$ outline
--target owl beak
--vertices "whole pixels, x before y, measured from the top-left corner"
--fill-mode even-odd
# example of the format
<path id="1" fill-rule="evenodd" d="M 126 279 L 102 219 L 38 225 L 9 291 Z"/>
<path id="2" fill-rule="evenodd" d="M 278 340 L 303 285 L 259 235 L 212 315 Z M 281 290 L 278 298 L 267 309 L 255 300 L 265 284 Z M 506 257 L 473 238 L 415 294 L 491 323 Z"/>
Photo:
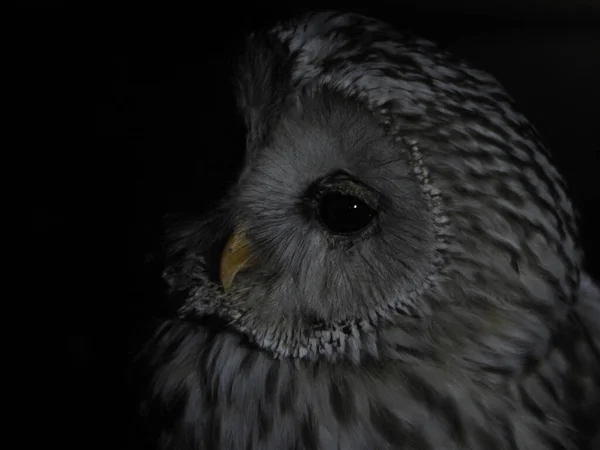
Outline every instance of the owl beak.
<path id="1" fill-rule="evenodd" d="M 230 291 L 236 276 L 240 271 L 249 265 L 250 255 L 250 245 L 246 235 L 241 231 L 237 230 L 229 237 L 222 254 L 220 264 L 220 279 L 225 292 Z"/>

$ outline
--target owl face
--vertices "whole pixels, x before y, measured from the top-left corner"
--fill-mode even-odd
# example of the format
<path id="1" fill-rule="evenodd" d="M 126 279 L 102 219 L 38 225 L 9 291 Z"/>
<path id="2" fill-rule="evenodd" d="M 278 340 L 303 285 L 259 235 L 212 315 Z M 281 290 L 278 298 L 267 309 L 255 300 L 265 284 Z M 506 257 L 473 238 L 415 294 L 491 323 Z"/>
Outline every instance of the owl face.
<path id="1" fill-rule="evenodd" d="M 289 96 L 273 122 L 268 137 L 250 148 L 245 166 L 236 185 L 220 210 L 206 222 L 219 224 L 200 233 L 204 239 L 196 248 L 207 256 L 199 277 L 203 279 L 203 288 L 196 291 L 192 310 L 206 314 L 217 313 L 233 320 L 247 333 L 259 330 L 261 342 L 274 342 L 281 355 L 316 356 L 321 353 L 333 354 L 337 345 L 346 345 L 346 336 L 358 333 L 358 320 L 366 327 L 396 315 L 418 318 L 427 308 L 415 301 L 432 267 L 436 240 L 431 209 L 422 191 L 407 145 L 391 137 L 356 99 L 346 98 L 324 86 L 311 86 Z M 212 282 L 207 281 L 212 272 Z"/>
<path id="2" fill-rule="evenodd" d="M 436 358 L 458 360 L 481 367 L 500 360 L 504 366 L 519 367 L 529 351 L 542 354 L 551 323 L 564 313 L 578 283 L 579 254 L 572 209 L 561 180 L 526 119 L 513 108 L 511 100 L 493 78 L 449 57 L 427 42 L 391 30 L 387 25 L 354 14 L 318 13 L 281 25 L 265 35 L 252 36 L 239 71 L 239 105 L 248 127 L 246 163 L 235 187 L 217 210 L 179 240 L 192 275 L 185 284 L 189 297 L 181 315 L 217 315 L 232 329 L 277 357 L 324 358 L 401 357 L 406 354 L 439 352 Z"/>

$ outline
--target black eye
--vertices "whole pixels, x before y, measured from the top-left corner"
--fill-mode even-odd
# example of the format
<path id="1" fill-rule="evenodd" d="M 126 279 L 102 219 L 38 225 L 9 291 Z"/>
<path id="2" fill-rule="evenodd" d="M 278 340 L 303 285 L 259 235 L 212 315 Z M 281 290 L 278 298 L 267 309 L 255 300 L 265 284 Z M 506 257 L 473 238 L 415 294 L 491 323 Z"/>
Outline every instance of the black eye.
<path id="1" fill-rule="evenodd" d="M 372 221 L 375 216 L 375 211 L 367 205 L 361 200 L 353 196 L 339 193 L 329 193 L 321 196 L 318 200 L 318 212 L 319 218 L 323 225 L 335 234 L 348 234 L 360 231 L 368 226 Z"/>

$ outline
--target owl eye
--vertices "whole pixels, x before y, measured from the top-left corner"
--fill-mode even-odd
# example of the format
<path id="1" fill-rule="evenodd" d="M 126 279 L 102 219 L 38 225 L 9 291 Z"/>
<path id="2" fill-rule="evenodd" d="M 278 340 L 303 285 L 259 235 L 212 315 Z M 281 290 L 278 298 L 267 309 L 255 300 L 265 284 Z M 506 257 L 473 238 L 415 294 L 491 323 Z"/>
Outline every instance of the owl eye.
<path id="1" fill-rule="evenodd" d="M 364 229 L 371 223 L 375 216 L 375 211 L 361 200 L 353 196 L 334 192 L 321 195 L 318 200 L 317 209 L 319 218 L 322 224 L 331 232 L 335 234 L 349 234 L 358 232 Z"/>

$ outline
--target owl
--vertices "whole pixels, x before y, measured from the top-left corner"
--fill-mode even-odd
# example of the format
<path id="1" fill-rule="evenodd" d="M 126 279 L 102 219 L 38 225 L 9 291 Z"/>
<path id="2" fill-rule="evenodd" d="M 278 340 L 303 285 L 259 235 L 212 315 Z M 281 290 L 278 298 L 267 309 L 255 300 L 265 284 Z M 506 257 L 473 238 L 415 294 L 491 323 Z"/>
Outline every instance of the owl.
<path id="1" fill-rule="evenodd" d="M 585 272 L 574 210 L 564 182 L 532 127 L 496 79 L 416 36 L 398 31 L 381 21 L 353 13 L 317 12 L 297 17 L 250 36 L 241 57 L 235 85 L 239 108 L 247 127 L 244 165 L 234 186 L 214 210 L 196 222 L 186 223 L 173 231 L 165 277 L 174 298 L 184 299 L 177 315 L 164 321 L 139 357 L 145 372 L 140 408 L 144 435 L 156 449 L 385 450 L 475 449 L 494 450 L 591 449 L 600 418 L 600 289 Z"/>

